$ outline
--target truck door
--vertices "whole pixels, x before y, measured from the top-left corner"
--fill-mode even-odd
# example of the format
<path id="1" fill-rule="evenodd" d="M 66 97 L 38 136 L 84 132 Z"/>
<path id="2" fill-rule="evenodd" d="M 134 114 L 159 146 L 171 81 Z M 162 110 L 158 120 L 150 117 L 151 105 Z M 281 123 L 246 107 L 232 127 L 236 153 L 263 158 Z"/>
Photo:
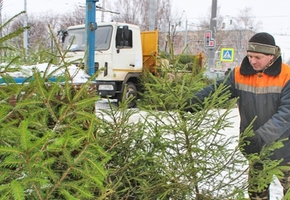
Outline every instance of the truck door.
<path id="1" fill-rule="evenodd" d="M 116 33 L 115 44 L 116 51 L 114 53 L 114 68 L 115 72 L 117 72 L 121 70 L 124 72 L 141 72 L 142 70 L 142 51 L 140 33 L 139 29 L 137 29 L 133 26 L 123 25 L 125 26 L 121 26 L 117 27 Z M 124 80 L 124 77 L 120 78 Z"/>

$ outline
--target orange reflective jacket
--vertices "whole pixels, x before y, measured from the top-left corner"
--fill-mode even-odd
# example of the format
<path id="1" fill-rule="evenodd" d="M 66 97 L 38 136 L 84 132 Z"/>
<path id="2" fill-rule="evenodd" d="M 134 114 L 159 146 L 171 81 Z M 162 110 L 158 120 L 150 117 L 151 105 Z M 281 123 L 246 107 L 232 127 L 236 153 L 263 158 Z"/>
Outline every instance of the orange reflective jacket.
<path id="1" fill-rule="evenodd" d="M 229 87 L 229 89 L 233 98 L 238 96 L 238 106 L 240 114 L 240 132 L 242 133 L 250 124 L 254 119 L 253 128 L 254 132 L 259 138 L 259 142 L 257 145 L 257 153 L 261 150 L 262 146 L 270 144 L 275 141 L 286 138 L 290 139 L 290 67 L 282 62 L 281 56 L 279 57 L 271 67 L 262 72 L 256 72 L 250 64 L 247 57 L 245 57 L 241 65 L 233 70 L 228 77 L 227 80 L 222 80 L 217 83 L 225 82 Z M 285 162 L 290 162 L 290 140 L 286 140 L 282 148 L 275 150 L 274 155 L 271 159 L 279 159 L 283 158 Z M 195 98 L 201 101 L 215 91 L 216 86 L 212 85 L 205 88 L 201 91 L 195 94 Z M 198 102 L 194 99 L 187 101 L 192 104 Z"/>

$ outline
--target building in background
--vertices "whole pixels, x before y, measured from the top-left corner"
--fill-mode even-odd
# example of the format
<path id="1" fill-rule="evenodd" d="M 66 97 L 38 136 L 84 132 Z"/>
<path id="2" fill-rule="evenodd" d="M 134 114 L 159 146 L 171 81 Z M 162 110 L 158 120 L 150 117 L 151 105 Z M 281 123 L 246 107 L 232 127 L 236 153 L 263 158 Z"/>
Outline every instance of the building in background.
<path id="1" fill-rule="evenodd" d="M 216 70 L 226 71 L 228 68 L 232 68 L 240 64 L 242 60 L 246 54 L 246 50 L 247 44 L 249 40 L 255 33 L 252 29 L 234 29 L 232 30 L 219 30 L 216 35 L 216 44 L 215 61 L 216 67 L 215 65 Z M 181 54 L 184 50 L 184 39 L 185 31 L 179 31 L 175 34 L 169 35 L 169 33 L 161 32 L 159 35 L 159 47 L 161 51 L 169 52 L 169 45 L 170 41 L 173 41 L 174 53 L 175 55 Z M 199 53 L 204 53 L 206 59 L 208 53 L 205 47 L 204 35 L 206 30 L 196 30 L 192 31 L 190 29 L 187 33 L 187 48 L 186 53 L 195 55 Z M 224 62 L 220 60 L 221 55 L 220 54 L 222 48 L 230 48 L 234 49 L 233 61 L 228 62 Z M 171 39 L 168 42 L 168 36 Z"/>

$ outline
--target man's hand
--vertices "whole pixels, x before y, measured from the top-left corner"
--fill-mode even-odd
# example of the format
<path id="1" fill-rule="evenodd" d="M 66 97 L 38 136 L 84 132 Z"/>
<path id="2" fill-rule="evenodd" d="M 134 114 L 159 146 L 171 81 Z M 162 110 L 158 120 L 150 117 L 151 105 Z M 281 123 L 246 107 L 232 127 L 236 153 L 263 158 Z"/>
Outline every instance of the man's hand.
<path id="1" fill-rule="evenodd" d="M 262 148 L 262 139 L 258 134 L 254 134 L 256 135 L 244 138 L 242 142 L 246 144 L 243 146 L 244 150 L 245 153 L 247 154 L 260 153 L 260 152 Z"/>

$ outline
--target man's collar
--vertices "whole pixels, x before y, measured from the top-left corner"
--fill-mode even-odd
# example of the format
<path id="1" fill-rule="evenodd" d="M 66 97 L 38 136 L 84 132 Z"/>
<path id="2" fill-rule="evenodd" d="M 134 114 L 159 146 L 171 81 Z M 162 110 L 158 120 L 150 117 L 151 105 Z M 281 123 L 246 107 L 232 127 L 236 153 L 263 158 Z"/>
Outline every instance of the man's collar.
<path id="1" fill-rule="evenodd" d="M 276 76 L 280 74 L 281 71 L 282 59 L 280 55 L 273 64 L 269 67 L 263 71 L 266 74 L 272 76 Z M 241 64 L 240 74 L 241 73 L 243 75 L 252 75 L 258 73 L 256 70 L 254 70 L 249 61 L 248 57 L 246 56 L 243 60 Z"/>

